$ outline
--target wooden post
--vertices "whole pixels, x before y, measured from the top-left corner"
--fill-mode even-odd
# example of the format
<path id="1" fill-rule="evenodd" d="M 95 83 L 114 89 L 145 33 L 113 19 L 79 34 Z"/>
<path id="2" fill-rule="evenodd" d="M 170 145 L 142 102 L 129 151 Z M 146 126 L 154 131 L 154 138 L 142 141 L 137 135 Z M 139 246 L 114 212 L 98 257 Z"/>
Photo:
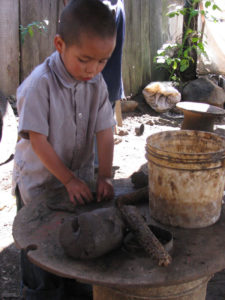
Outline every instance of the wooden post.
<path id="1" fill-rule="evenodd" d="M 119 100 L 117 100 L 115 104 L 115 112 L 117 124 L 117 126 L 122 127 L 122 116 L 121 105 L 121 101 Z"/>
<path id="2" fill-rule="evenodd" d="M 12 0 L 1 0 L 0 19 L 0 41 L 1 39 L 0 48 L 0 64 L 1 68 L 0 77 L 0 89 L 6 96 L 9 95 L 15 94 L 17 87 L 19 83 L 19 34 L 18 36 L 19 28 L 19 6 L 18 1 Z"/>
<path id="3" fill-rule="evenodd" d="M 62 0 L 53 1 L 49 0 L 42 1 L 38 0 L 20 0 L 20 4 L 21 24 L 25 26 L 35 21 L 39 22 L 44 20 L 48 20 L 49 24 L 47 33 L 43 34 L 39 32 L 34 29 L 35 32 L 33 37 L 30 37 L 29 34 L 25 37 L 24 44 L 22 45 L 21 54 L 22 63 L 21 64 L 21 76 L 22 80 L 29 75 L 30 72 L 38 65 L 43 62 L 45 58 L 51 54 L 55 49 L 53 41 L 56 31 L 59 15 L 59 8 L 64 6 Z"/>

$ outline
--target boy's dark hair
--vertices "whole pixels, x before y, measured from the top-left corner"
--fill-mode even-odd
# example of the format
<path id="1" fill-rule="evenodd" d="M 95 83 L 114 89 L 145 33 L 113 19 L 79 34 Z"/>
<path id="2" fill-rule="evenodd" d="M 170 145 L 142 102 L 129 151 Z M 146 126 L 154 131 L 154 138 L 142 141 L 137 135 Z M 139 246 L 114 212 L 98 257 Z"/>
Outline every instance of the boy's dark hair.
<path id="1" fill-rule="evenodd" d="M 108 38 L 116 36 L 116 27 L 115 18 L 113 14 L 108 7 L 98 0 L 71 0 L 67 6 L 64 9 L 61 15 L 59 24 L 58 29 L 58 33 L 62 38 L 66 45 L 79 44 L 80 40 L 80 34 L 84 32 L 90 33 L 96 36 L 103 38 Z"/>

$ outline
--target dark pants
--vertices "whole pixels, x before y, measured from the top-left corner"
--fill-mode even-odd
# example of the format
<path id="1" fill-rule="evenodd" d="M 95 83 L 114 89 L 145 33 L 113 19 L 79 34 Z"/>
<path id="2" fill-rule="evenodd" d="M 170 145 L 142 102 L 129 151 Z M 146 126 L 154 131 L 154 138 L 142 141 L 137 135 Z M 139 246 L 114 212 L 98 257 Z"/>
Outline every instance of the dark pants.
<path id="1" fill-rule="evenodd" d="M 21 249 L 21 265 L 22 287 L 22 292 L 24 296 L 24 299 L 29 300 L 88 300 L 92 300 L 92 286 L 87 284 L 83 284 L 76 281 L 72 279 L 64 278 L 57 276 L 42 269 L 30 262 L 25 251 Z M 16 190 L 16 194 L 17 210 L 19 211 L 24 205 L 21 197 L 19 191 L 18 186 Z"/>

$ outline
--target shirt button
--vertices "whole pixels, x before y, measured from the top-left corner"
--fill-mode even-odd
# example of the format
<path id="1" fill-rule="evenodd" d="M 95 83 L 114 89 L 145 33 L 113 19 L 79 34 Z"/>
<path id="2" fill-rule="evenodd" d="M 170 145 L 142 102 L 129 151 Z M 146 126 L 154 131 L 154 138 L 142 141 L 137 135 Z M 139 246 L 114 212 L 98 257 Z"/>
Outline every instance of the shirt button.
<path id="1" fill-rule="evenodd" d="M 79 113 L 78 116 L 81 120 L 82 118 L 82 113 Z"/>

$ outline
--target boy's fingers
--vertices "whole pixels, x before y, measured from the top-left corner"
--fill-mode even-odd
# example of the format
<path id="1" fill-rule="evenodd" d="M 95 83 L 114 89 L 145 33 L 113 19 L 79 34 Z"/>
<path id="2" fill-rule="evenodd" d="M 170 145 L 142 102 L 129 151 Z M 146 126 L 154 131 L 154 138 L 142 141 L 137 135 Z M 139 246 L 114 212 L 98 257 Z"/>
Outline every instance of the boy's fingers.
<path id="1" fill-rule="evenodd" d="M 93 197 L 91 192 L 88 187 L 85 186 L 81 191 L 81 192 L 76 194 L 75 197 L 78 203 L 83 205 L 85 204 L 93 201 Z"/>
<path id="2" fill-rule="evenodd" d="M 101 202 L 102 198 L 102 195 L 98 193 L 97 200 L 97 202 Z"/>
<path id="3" fill-rule="evenodd" d="M 69 194 L 70 201 L 76 206 L 77 204 L 75 200 L 73 195 Z"/>
<path id="4" fill-rule="evenodd" d="M 78 204 L 84 205 L 85 203 L 82 197 L 80 195 L 76 197 L 75 195 L 76 202 L 78 202 Z"/>
<path id="5" fill-rule="evenodd" d="M 100 188 L 98 188 L 97 195 L 97 202 L 101 202 L 103 193 L 103 190 Z"/>
<path id="6" fill-rule="evenodd" d="M 93 196 L 89 188 L 86 188 L 86 189 L 82 191 L 82 197 L 88 202 L 92 202 L 93 200 Z"/>
<path id="7" fill-rule="evenodd" d="M 105 186 L 102 191 L 99 191 L 97 199 L 97 202 L 101 202 L 103 200 L 111 200 L 113 197 L 114 193 L 112 188 L 111 187 L 109 188 Z"/>

